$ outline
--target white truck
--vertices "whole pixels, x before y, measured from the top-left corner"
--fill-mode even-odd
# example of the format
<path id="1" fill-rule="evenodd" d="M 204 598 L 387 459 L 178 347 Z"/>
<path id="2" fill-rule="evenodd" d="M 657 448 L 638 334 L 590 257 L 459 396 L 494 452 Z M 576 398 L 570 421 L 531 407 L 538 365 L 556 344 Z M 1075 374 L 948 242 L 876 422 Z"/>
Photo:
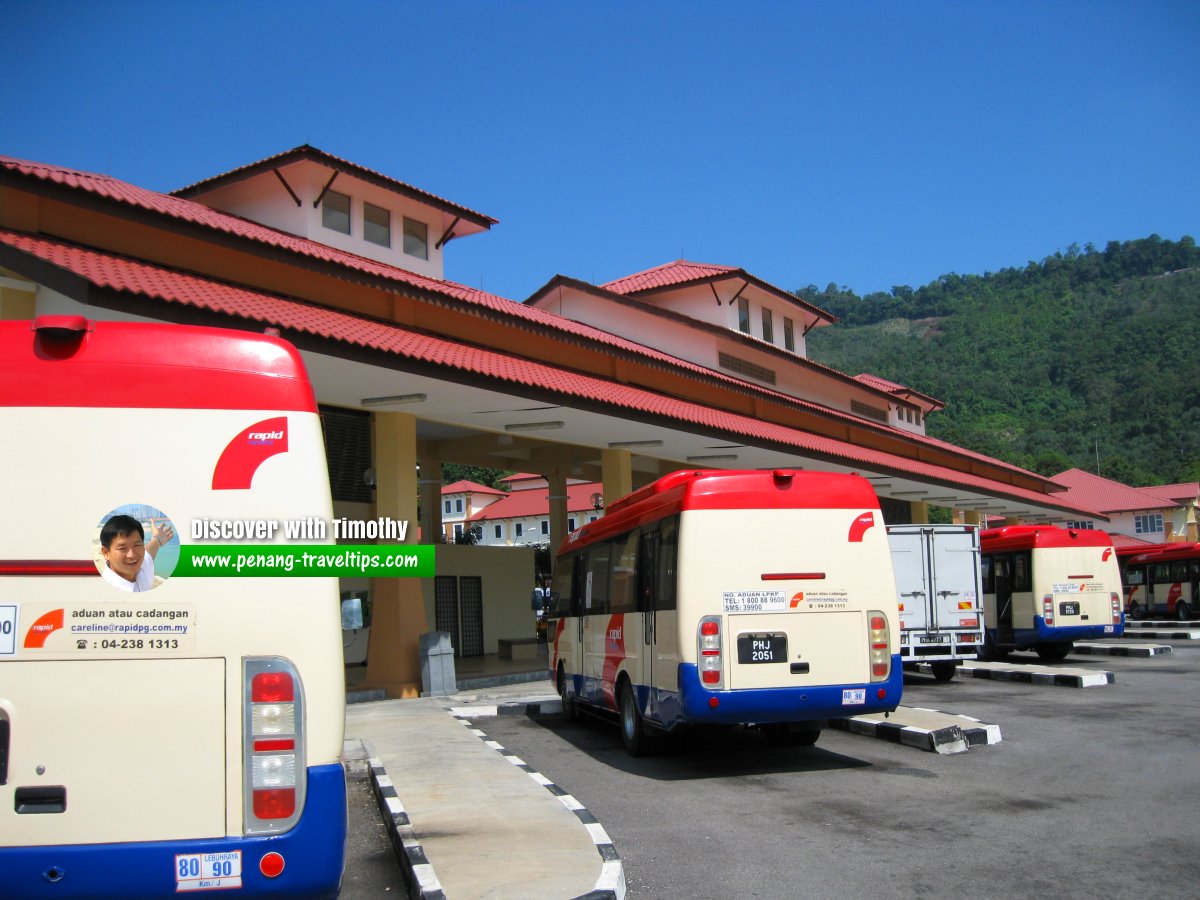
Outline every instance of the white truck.
<path id="1" fill-rule="evenodd" d="M 951 680 L 963 659 L 975 659 L 983 643 L 984 625 L 981 578 L 979 529 L 975 526 L 914 524 L 887 526 L 894 570 L 901 627 L 901 658 L 904 668 L 911 669 L 923 662 L 930 663 L 933 674 L 938 681 Z"/>

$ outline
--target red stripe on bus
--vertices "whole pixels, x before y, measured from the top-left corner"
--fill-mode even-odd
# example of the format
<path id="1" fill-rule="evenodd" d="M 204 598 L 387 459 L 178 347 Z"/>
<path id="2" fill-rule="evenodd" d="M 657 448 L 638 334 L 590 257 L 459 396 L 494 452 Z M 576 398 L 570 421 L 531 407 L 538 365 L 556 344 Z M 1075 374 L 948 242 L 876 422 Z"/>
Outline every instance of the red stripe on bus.
<path id="1" fill-rule="evenodd" d="M 99 574 L 95 563 L 90 560 L 0 560 L 0 576 L 95 576 Z"/>
<path id="2" fill-rule="evenodd" d="M 803 580 L 824 580 L 827 574 L 823 572 L 813 572 L 811 573 L 762 573 L 760 577 L 764 581 Z"/>

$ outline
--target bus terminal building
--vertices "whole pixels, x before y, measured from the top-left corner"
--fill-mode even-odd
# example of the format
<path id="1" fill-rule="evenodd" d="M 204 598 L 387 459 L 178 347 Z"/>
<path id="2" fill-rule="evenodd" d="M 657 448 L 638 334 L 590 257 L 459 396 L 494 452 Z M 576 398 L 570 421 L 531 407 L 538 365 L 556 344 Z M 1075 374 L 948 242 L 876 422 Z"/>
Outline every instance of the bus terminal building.
<path id="1" fill-rule="evenodd" d="M 320 405 L 336 513 L 348 519 L 409 521 L 406 542 L 444 532 L 441 465 L 455 463 L 515 471 L 545 478 L 552 548 L 568 533 L 568 484 L 596 482 L 605 503 L 678 468 L 795 468 L 862 475 L 873 485 L 888 523 L 925 522 L 930 506 L 951 508 L 957 521 L 977 523 L 992 515 L 1030 524 L 1105 516 L 1069 503 L 1053 480 L 931 437 L 924 424 L 943 404 L 915 390 L 871 375 L 841 373 L 807 358 L 806 335 L 835 321 L 830 314 L 734 265 L 677 260 L 599 285 L 556 274 L 522 303 L 445 280 L 444 257 L 457 239 L 484 240 L 497 219 L 307 145 L 166 193 L 54 164 L 0 157 L 0 320 L 49 314 L 207 325 L 278 334 L 300 348 Z M 396 577 L 342 586 L 369 593 L 373 610 L 365 683 L 408 697 L 420 690 L 418 637 L 453 618 L 461 653 L 494 652 L 498 640 L 528 635 L 532 551 L 498 547 L 448 547 L 434 586 Z"/>

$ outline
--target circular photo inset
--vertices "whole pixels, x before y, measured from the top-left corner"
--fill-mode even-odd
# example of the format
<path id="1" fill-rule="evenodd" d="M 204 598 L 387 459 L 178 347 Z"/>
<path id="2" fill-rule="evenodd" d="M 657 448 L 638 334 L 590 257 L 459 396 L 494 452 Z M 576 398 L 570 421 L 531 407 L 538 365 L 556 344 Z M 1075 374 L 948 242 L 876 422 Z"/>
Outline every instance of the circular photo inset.
<path id="1" fill-rule="evenodd" d="M 99 573 L 112 587 L 125 592 L 145 592 L 158 586 L 171 575 L 179 559 L 180 545 L 169 517 L 155 507 L 144 504 L 125 504 L 111 511 L 99 521 L 93 539 L 93 554 Z"/>

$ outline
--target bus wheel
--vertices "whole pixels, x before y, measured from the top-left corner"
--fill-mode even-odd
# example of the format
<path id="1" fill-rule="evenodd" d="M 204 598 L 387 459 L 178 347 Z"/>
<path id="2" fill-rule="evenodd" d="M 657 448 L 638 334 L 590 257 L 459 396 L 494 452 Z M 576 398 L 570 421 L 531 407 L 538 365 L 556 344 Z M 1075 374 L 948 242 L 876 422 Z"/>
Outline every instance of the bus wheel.
<path id="1" fill-rule="evenodd" d="M 1064 660 L 1069 654 L 1073 648 L 1073 642 L 1062 642 L 1060 643 L 1044 643 L 1038 644 L 1035 648 L 1037 654 L 1042 660 L 1056 662 Z"/>
<path id="2" fill-rule="evenodd" d="M 1181 601 L 1176 604 L 1175 610 L 1177 619 L 1181 621 L 1189 619 L 1190 615 L 1188 604 L 1185 602 Z"/>
<path id="3" fill-rule="evenodd" d="M 562 709 L 564 718 L 569 722 L 574 722 L 578 720 L 578 711 L 576 702 L 569 694 L 567 687 L 567 680 L 564 668 L 560 663 L 557 674 L 557 685 L 558 691 L 561 701 Z"/>
<path id="4" fill-rule="evenodd" d="M 638 708 L 634 690 L 627 680 L 622 687 L 620 702 L 620 720 L 622 739 L 625 749 L 631 756 L 638 757 L 645 755 L 651 751 L 651 740 Z"/>
<path id="5" fill-rule="evenodd" d="M 951 661 L 935 661 L 930 664 L 932 673 L 936 681 L 941 682 L 946 682 L 952 680 L 955 676 L 957 665 Z"/>
<path id="6" fill-rule="evenodd" d="M 1135 620 L 1140 620 L 1145 618 L 1145 610 L 1138 602 L 1131 602 L 1129 610 L 1129 617 Z"/>

